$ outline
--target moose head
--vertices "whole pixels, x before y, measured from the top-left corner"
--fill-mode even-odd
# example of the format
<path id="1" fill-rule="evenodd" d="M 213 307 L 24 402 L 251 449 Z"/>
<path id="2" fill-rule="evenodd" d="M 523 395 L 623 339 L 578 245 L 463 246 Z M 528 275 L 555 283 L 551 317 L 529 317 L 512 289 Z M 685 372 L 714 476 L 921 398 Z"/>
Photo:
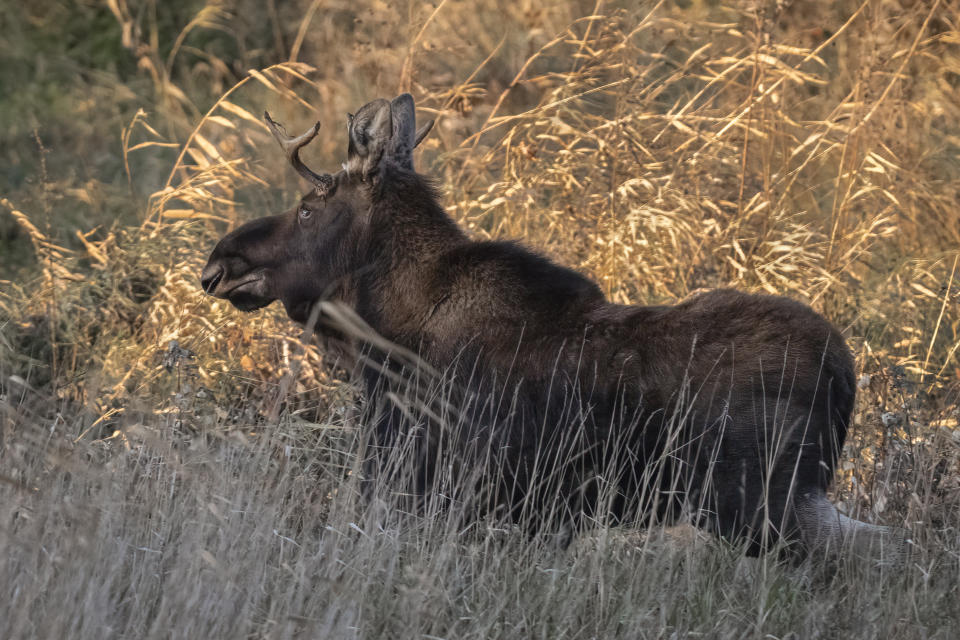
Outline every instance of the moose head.
<path id="1" fill-rule="evenodd" d="M 256 219 L 232 231 L 216 245 L 201 275 L 201 285 L 207 293 L 228 300 L 240 310 L 253 311 L 280 299 L 292 320 L 306 322 L 312 303 L 318 299 L 336 297 L 346 279 L 362 267 L 371 238 L 371 220 L 377 195 L 387 174 L 392 170 L 413 172 L 413 149 L 423 140 L 433 126 L 433 120 L 416 129 L 414 102 L 410 94 L 402 94 L 391 101 L 380 99 L 372 101 L 350 116 L 348 158 L 342 169 L 334 174 L 313 172 L 301 159 L 300 151 L 315 138 L 320 128 L 319 121 L 301 136 L 291 137 L 265 112 L 265 121 L 296 172 L 312 185 L 294 208 L 282 214 Z"/>

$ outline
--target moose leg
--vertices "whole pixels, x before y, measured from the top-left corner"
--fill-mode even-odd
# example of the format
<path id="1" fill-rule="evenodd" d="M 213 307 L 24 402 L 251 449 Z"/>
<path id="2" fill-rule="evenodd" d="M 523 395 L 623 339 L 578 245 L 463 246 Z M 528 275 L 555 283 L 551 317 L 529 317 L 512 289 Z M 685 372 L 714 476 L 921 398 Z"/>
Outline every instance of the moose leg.
<path id="1" fill-rule="evenodd" d="M 804 531 L 812 530 L 809 501 L 797 500 L 797 494 L 823 495 L 827 481 L 821 471 L 822 452 L 820 448 L 801 439 L 802 433 L 795 427 L 797 420 L 765 427 L 766 434 L 763 440 L 755 435 L 764 431 L 732 427 L 721 440 L 715 455 L 710 457 L 711 469 L 707 504 L 713 508 L 715 514 L 714 529 L 718 535 L 733 542 L 746 542 L 747 555 L 755 556 L 774 547 L 781 540 L 805 542 Z M 738 425 L 751 424 L 751 420 L 741 420 Z M 801 511 L 805 520 L 801 523 Z"/>
<path id="2" fill-rule="evenodd" d="M 373 498 L 378 490 L 382 490 L 383 485 L 389 485 L 389 474 L 391 454 L 395 452 L 397 437 L 396 430 L 398 426 L 396 412 L 380 407 L 375 411 L 371 411 L 373 415 L 367 428 L 366 443 L 362 461 L 362 496 L 368 501 Z"/>
<path id="3" fill-rule="evenodd" d="M 896 565 L 903 560 L 907 552 L 907 539 L 904 531 L 889 527 L 865 523 L 841 514 L 822 492 L 810 492 L 798 495 L 795 500 L 795 513 L 799 529 L 800 538 L 807 552 L 815 556 L 836 556 L 842 553 L 851 553 L 856 556 L 875 559 L 879 565 L 886 566 Z"/>
<path id="4" fill-rule="evenodd" d="M 416 513 L 421 512 L 424 506 L 424 501 L 435 480 L 435 452 L 430 450 L 423 425 L 411 421 L 400 408 L 384 402 L 375 415 L 367 437 L 367 448 L 363 462 L 363 493 L 366 498 L 391 496 L 390 502 L 403 510 Z"/>

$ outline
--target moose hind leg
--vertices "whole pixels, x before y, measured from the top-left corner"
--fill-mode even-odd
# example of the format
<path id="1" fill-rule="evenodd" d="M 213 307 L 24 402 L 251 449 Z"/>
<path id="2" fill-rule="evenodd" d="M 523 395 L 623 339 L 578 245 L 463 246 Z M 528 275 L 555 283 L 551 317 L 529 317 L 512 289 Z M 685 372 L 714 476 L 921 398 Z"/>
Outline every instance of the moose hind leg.
<path id="1" fill-rule="evenodd" d="M 898 564 L 906 557 L 908 543 L 905 530 L 866 523 L 843 515 L 827 498 L 821 490 L 799 494 L 795 500 L 795 515 L 798 525 L 800 539 L 807 554 L 816 557 L 838 558 L 842 553 L 872 560 L 883 567 Z"/>

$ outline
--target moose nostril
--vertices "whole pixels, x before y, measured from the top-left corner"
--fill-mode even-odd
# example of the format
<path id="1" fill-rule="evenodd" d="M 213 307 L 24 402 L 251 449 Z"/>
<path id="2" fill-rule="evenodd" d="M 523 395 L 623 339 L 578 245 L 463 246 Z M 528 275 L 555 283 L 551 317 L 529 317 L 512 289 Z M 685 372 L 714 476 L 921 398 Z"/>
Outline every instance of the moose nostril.
<path id="1" fill-rule="evenodd" d="M 201 285 L 205 293 L 211 294 L 222 279 L 225 271 L 221 265 L 213 264 L 208 264 L 201 274 Z"/>

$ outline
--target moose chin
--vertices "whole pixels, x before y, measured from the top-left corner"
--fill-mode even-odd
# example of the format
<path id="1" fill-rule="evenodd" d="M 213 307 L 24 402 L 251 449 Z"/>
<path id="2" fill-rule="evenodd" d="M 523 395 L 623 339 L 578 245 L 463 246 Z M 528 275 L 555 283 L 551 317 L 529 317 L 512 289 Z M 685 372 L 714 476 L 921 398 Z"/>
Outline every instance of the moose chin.
<path id="1" fill-rule="evenodd" d="M 289 212 L 250 221 L 220 239 L 201 275 L 203 290 L 249 312 L 279 299 L 292 319 L 349 345 L 365 398 L 363 420 L 369 431 L 363 471 L 368 483 L 389 486 L 421 502 L 440 493 L 478 517 L 501 517 L 536 530 L 580 530 L 596 522 L 642 525 L 684 518 L 757 554 L 782 540 L 801 555 L 833 553 L 851 539 L 879 548 L 887 559 L 897 559 L 905 543 L 899 531 L 842 516 L 826 496 L 848 428 L 855 395 L 854 363 L 842 336 L 825 318 L 796 300 L 724 289 L 698 295 L 673 306 L 629 306 L 610 303 L 593 281 L 515 243 L 471 240 L 446 213 L 430 180 L 414 171 L 413 151 L 430 130 L 432 121 L 417 129 L 413 98 L 405 95 L 369 102 L 349 119 L 347 160 L 336 174 L 314 173 L 298 154 L 317 135 L 320 124 L 293 138 L 266 113 L 264 119 L 294 168 L 312 187 Z"/>

